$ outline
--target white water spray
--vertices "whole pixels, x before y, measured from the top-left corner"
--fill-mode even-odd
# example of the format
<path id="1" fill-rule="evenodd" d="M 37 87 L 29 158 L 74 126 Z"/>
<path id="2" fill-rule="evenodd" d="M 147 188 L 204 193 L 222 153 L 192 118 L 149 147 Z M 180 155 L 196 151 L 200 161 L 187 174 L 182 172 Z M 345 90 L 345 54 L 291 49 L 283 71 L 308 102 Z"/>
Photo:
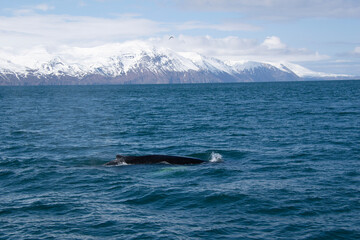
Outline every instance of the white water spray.
<path id="1" fill-rule="evenodd" d="M 223 162 L 223 159 L 221 154 L 214 152 L 212 152 L 211 155 L 211 157 L 209 161 L 210 162 L 214 163 Z"/>

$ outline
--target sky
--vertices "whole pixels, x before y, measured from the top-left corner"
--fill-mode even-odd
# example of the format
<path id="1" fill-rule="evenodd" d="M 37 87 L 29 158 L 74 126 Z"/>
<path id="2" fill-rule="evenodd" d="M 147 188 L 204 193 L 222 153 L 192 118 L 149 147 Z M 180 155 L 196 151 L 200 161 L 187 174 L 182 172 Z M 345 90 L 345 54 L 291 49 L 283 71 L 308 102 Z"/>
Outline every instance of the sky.
<path id="1" fill-rule="evenodd" d="M 56 0 L 0 0 L 0 59 L 12 55 L 38 55 L 43 52 L 56 53 L 60 49 L 76 47 L 87 48 L 130 41 L 141 41 L 183 52 L 194 52 L 228 61 L 244 61 L 289 62 L 296 63 L 315 71 L 360 76 L 360 0 L 354 0 Z"/>

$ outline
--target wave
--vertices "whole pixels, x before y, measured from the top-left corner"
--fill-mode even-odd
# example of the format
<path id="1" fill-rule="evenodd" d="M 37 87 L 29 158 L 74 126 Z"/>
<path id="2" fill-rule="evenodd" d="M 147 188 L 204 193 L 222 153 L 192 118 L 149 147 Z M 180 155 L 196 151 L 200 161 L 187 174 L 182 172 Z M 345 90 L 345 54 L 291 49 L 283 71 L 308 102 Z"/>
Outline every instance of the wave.
<path id="1" fill-rule="evenodd" d="M 212 152 L 210 156 L 209 162 L 216 163 L 223 162 L 223 158 L 221 154 L 214 152 Z"/>

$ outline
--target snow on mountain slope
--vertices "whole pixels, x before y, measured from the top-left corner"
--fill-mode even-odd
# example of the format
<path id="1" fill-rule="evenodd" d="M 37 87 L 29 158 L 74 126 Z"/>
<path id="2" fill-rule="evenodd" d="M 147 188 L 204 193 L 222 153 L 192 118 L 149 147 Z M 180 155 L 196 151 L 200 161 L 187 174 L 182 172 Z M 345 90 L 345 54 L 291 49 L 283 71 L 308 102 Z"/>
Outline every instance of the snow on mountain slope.
<path id="1" fill-rule="evenodd" d="M 231 66 L 236 75 L 245 81 L 253 81 L 257 82 L 268 81 L 296 81 L 300 79 L 296 74 L 289 70 L 285 71 L 267 63 L 258 62 L 250 61 L 231 61 L 226 63 Z"/>
<path id="2" fill-rule="evenodd" d="M 248 71 L 256 71 L 257 68 L 277 69 L 279 69 L 270 64 L 258 62 L 250 61 L 231 61 L 226 63 L 234 69 L 232 70 L 234 70 L 239 73 L 239 72 Z M 287 70 L 286 72 L 288 72 Z"/>
<path id="3" fill-rule="evenodd" d="M 51 59 L 43 62 L 39 61 L 27 65 L 26 67 L 33 70 L 40 75 L 46 75 L 50 74 L 59 75 L 68 75 L 76 77 L 80 77 L 89 74 L 99 74 L 114 77 L 126 74 L 130 71 L 136 71 L 140 68 L 156 73 L 170 71 L 182 72 L 192 70 L 199 71 L 199 68 L 190 60 L 169 49 L 161 48 L 156 48 L 143 42 L 131 42 L 122 44 L 108 44 L 103 46 L 90 48 L 75 48 L 65 49 L 59 52 Z M 16 71 L 15 66 L 11 70 Z M 5 65 L 0 65 L 1 67 Z"/>
<path id="4" fill-rule="evenodd" d="M 84 72 L 92 73 L 101 72 L 110 76 L 117 76 L 128 73 L 129 71 L 134 70 L 140 66 L 147 68 L 147 70 L 155 72 L 164 71 L 179 71 L 198 70 L 198 68 L 190 61 L 184 58 L 172 50 L 163 48 L 157 48 L 151 45 L 141 41 L 132 41 L 123 43 L 109 44 L 97 47 L 89 48 L 78 48 L 66 49 L 58 53 L 68 59 L 69 59 L 69 63 L 78 64 Z"/>
<path id="5" fill-rule="evenodd" d="M 223 62 L 217 59 L 203 56 L 197 53 L 191 52 L 180 52 L 177 54 L 179 54 L 189 60 L 193 63 L 200 69 L 204 71 L 217 72 L 224 72 L 230 74 L 234 72 L 231 66 L 230 66 Z"/>
<path id="6" fill-rule="evenodd" d="M 55 57 L 48 62 L 42 63 L 38 63 L 38 65 L 36 69 L 34 69 L 36 74 L 41 75 L 53 75 L 58 76 L 63 75 L 67 75 L 76 77 L 80 77 L 84 76 L 84 72 L 78 64 L 72 64 L 70 65 L 65 62 L 59 57 Z"/>
<path id="7" fill-rule="evenodd" d="M 337 77 L 346 75 L 329 74 L 314 72 L 299 65 L 290 63 L 267 63 L 246 61 L 224 62 L 218 59 L 201 55 L 193 52 L 176 52 L 168 48 L 158 47 L 143 41 L 131 41 L 131 42 L 107 44 L 101 46 L 85 48 L 71 47 L 61 47 L 56 51 L 51 53 L 40 47 L 35 48 L 30 51 L 20 53 L 16 55 L 11 55 L 5 52 L 0 52 L 0 79 L 7 79 L 7 83 L 14 77 L 21 82 L 21 78 L 34 79 L 43 79 L 44 84 L 61 79 L 71 78 L 72 84 L 78 80 L 84 79 L 84 84 L 90 84 L 94 81 L 105 83 L 114 79 L 115 83 L 136 82 L 140 79 L 144 83 L 151 83 L 151 78 L 158 82 L 165 83 L 167 78 L 169 82 L 197 82 L 199 77 L 201 82 L 242 81 L 274 81 L 297 80 L 301 77 Z"/>
<path id="8" fill-rule="evenodd" d="M 26 67 L 21 65 L 17 64 L 14 63 L 9 60 L 1 58 L 0 59 L 0 73 L 4 73 L 2 74 L 9 73 L 25 73 L 26 71 Z"/>
<path id="9" fill-rule="evenodd" d="M 350 77 L 350 75 L 340 74 L 332 74 L 320 72 L 316 72 L 306 68 L 300 65 L 292 63 L 286 62 L 281 62 L 277 63 L 269 63 L 269 64 L 274 66 L 277 67 L 277 68 L 287 72 L 291 72 L 290 71 L 294 73 L 298 76 L 304 78 L 320 78 L 335 77 L 333 78 L 340 77 Z"/>

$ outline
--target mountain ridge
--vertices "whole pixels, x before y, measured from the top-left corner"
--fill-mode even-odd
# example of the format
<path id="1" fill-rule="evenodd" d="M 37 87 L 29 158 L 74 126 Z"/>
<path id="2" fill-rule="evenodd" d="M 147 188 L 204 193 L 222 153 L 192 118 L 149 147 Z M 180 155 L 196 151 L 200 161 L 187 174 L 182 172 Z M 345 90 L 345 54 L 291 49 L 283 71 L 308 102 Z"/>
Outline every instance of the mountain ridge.
<path id="1" fill-rule="evenodd" d="M 75 48 L 52 55 L 46 52 L 25 56 L 4 58 L 0 59 L 0 85 L 80 85 L 103 84 L 156 84 L 189 83 L 232 82 L 292 81 L 300 81 L 310 77 L 321 79 L 334 79 L 351 77 L 346 75 L 327 74 L 315 72 L 293 63 L 271 63 L 248 61 L 226 62 L 216 58 L 204 56 L 193 52 L 176 52 L 170 49 L 152 46 L 141 42 L 134 43 L 117 44 L 106 47 L 98 47 L 85 49 Z"/>

